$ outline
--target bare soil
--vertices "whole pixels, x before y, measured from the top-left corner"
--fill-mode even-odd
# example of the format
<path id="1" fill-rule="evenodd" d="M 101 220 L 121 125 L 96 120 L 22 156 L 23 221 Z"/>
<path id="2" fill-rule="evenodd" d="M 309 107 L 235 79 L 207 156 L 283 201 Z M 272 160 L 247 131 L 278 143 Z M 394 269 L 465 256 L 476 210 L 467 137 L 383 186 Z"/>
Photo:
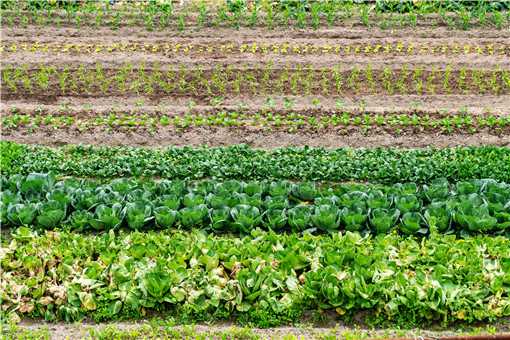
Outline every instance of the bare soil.
<path id="1" fill-rule="evenodd" d="M 385 38 L 389 37 L 398 38 L 429 38 L 468 39 L 472 38 L 497 39 L 509 39 L 510 31 L 486 28 L 465 30 L 455 30 L 444 27 L 417 28 L 381 29 L 377 27 L 334 27 L 330 28 L 322 27 L 316 30 L 289 28 L 283 29 L 276 26 L 272 31 L 265 28 L 246 28 L 234 29 L 221 27 L 215 28 L 189 29 L 182 32 L 171 31 L 171 36 L 183 38 L 214 38 L 243 39 L 260 37 L 265 38 L 274 38 L 293 39 L 297 38 L 320 39 L 352 39 Z M 87 36 L 92 37 L 105 36 L 150 38 L 168 38 L 169 34 L 168 30 L 150 32 L 143 28 L 137 27 L 123 27 L 116 30 L 106 27 L 79 27 L 81 28 L 71 27 L 28 26 L 27 28 L 16 27 L 11 28 L 3 27 L 3 37 L 10 37 L 21 36 L 25 38 L 38 36 L 73 37 Z"/>
<path id="2" fill-rule="evenodd" d="M 440 68 L 450 65 L 454 68 L 494 69 L 499 68 L 510 69 L 510 57 L 506 55 L 481 55 L 471 54 L 459 56 L 429 55 L 412 55 L 408 56 L 379 54 L 373 56 L 359 55 L 338 55 L 334 54 L 318 55 L 294 55 L 266 54 L 262 55 L 249 53 L 226 55 L 194 55 L 190 56 L 184 55 L 164 55 L 151 53 L 133 52 L 126 53 L 118 52 L 73 55 L 62 53 L 58 54 L 41 52 L 18 52 L 16 53 L 4 53 L 2 57 L 4 66 L 16 67 L 21 65 L 31 68 L 39 67 L 41 64 L 52 65 L 58 64 L 77 67 L 81 65 L 92 67 L 99 63 L 105 68 L 119 68 L 130 62 L 134 66 L 146 63 L 159 63 L 166 66 L 161 69 L 166 69 L 169 65 L 176 64 L 191 67 L 200 65 L 205 70 L 215 63 L 227 64 L 235 68 L 250 65 L 256 66 L 271 63 L 276 67 L 282 67 L 299 64 L 312 65 L 317 68 L 339 66 L 346 70 L 355 66 L 364 67 L 369 64 L 376 70 L 385 67 L 397 69 L 406 64 L 411 68 L 416 65 L 422 66 L 427 70 L 433 67 Z"/>

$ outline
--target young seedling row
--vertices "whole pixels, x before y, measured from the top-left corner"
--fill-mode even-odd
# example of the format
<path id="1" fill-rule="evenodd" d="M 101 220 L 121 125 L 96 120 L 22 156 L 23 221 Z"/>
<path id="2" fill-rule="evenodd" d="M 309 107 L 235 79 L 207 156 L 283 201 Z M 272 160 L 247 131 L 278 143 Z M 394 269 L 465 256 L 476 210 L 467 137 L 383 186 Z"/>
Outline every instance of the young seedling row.
<path id="1" fill-rule="evenodd" d="M 280 131 L 286 131 L 292 133 L 305 132 L 316 133 L 322 131 L 359 131 L 367 134 L 376 134 L 382 131 L 395 134 L 429 131 L 440 132 L 444 134 L 462 133 L 475 133 L 481 131 L 488 131 L 497 135 L 508 134 L 510 126 L 510 115 L 501 115 L 489 114 L 475 116 L 463 113 L 451 114 L 444 114 L 439 112 L 435 115 L 421 112 L 393 114 L 356 113 L 350 112 L 329 113 L 320 111 L 309 114 L 295 112 L 275 112 L 267 110 L 256 112 L 216 111 L 208 113 L 186 113 L 182 115 L 131 113 L 87 114 L 81 116 L 67 112 L 63 114 L 40 113 L 32 114 L 3 114 L 1 122 L 6 137 L 12 132 L 21 130 L 32 131 L 37 131 L 41 129 L 77 131 L 81 132 L 94 130 L 98 128 L 125 131 L 147 132 L 155 134 L 166 128 L 173 128 L 176 132 L 204 128 L 228 127 L 233 130 L 250 129 L 256 129 L 261 132 Z"/>
<path id="2" fill-rule="evenodd" d="M 31 41 L 6 41 L 0 44 L 0 52 L 9 53 L 23 52 L 40 53 L 94 54 L 126 52 L 124 53 L 140 52 L 154 54 L 172 55 L 213 56 L 223 55 L 227 57 L 240 54 L 271 55 L 297 55 L 301 56 L 312 55 L 338 55 L 342 56 L 353 55 L 373 56 L 400 55 L 404 56 L 417 55 L 469 55 L 506 56 L 510 55 L 510 47 L 508 42 L 502 41 L 487 41 L 479 43 L 465 42 L 447 43 L 428 42 L 389 41 L 381 40 L 364 43 L 354 42 L 348 42 L 340 44 L 334 42 L 318 44 L 312 43 L 302 43 L 282 40 L 276 43 L 269 43 L 262 41 L 249 41 L 241 43 L 234 41 L 209 42 L 201 41 L 193 43 L 186 39 L 178 42 L 171 42 L 159 41 L 146 43 L 142 42 L 105 43 L 101 42 L 75 43 L 70 42 L 62 43 Z"/>
<path id="3" fill-rule="evenodd" d="M 425 95 L 446 94 L 484 94 L 501 95 L 510 93 L 510 71 L 499 67 L 493 69 L 455 68 L 450 64 L 442 67 L 423 65 L 403 65 L 399 70 L 388 66 L 380 68 L 369 65 L 354 66 L 336 65 L 329 67 L 316 68 L 311 64 L 277 67 L 270 63 L 256 67 L 251 65 L 229 66 L 193 66 L 181 65 L 167 69 L 157 65 L 150 67 L 125 64 L 118 68 L 104 68 L 99 64 L 92 68 L 84 65 L 76 66 L 17 66 L 6 66 L 2 71 L 3 98 L 27 97 L 76 96 L 91 97 L 119 95 L 174 96 L 194 96 L 200 98 L 242 94 L 255 96 L 272 94 L 342 96 L 348 96 L 368 94 L 401 95 L 410 94 Z"/>
<path id="4" fill-rule="evenodd" d="M 101 2 L 97 5 L 90 1 L 84 6 L 47 6 L 43 3 L 35 6 L 24 6 L 25 1 L 12 1 L 3 6 L 2 11 L 6 27 L 50 26 L 61 27 L 98 27 L 107 26 L 114 30 L 124 27 L 142 27 L 149 31 L 160 30 L 185 31 L 191 29 L 211 27 L 230 27 L 236 29 L 241 27 L 273 29 L 278 26 L 302 29 L 317 29 L 323 26 L 331 27 L 338 26 L 375 26 L 383 28 L 395 28 L 423 26 L 428 27 L 446 26 L 452 28 L 469 29 L 473 27 L 487 27 L 499 29 L 507 29 L 510 19 L 510 11 L 506 2 L 500 2 L 496 5 L 478 2 L 478 6 L 466 6 L 461 3 L 452 1 L 444 7 L 440 2 L 435 2 L 431 6 L 423 5 L 417 8 L 410 1 L 405 7 L 393 8 L 390 1 L 388 7 L 377 3 L 357 4 L 352 1 L 280 2 L 264 1 L 232 1 L 211 7 L 204 1 L 196 5 L 175 8 L 170 1 L 159 5 L 155 2 L 116 5 L 112 6 Z"/>

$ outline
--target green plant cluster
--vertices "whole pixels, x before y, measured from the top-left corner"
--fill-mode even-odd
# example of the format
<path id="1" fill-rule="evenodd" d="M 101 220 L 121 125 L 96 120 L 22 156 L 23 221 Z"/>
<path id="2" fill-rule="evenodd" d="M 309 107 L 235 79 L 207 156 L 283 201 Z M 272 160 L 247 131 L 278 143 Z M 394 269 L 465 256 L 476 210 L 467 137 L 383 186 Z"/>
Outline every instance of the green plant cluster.
<path id="1" fill-rule="evenodd" d="M 77 113 L 63 108 L 63 113 L 23 113 L 3 114 L 0 120 L 5 133 L 23 128 L 33 131 L 46 127 L 61 131 L 66 128 L 71 129 L 76 129 L 80 132 L 94 130 L 98 127 L 105 128 L 109 131 L 113 129 L 124 129 L 157 133 L 158 129 L 170 126 L 180 131 L 192 128 L 203 127 L 223 127 L 242 128 L 247 127 L 258 128 L 264 131 L 281 130 L 290 132 L 327 130 L 338 128 L 358 128 L 367 134 L 378 133 L 381 129 L 397 134 L 403 131 L 438 131 L 445 134 L 462 132 L 473 133 L 485 129 L 495 133 L 507 131 L 510 126 L 510 115 L 489 114 L 483 115 L 474 115 L 462 113 L 448 114 L 432 114 L 420 112 L 387 114 L 348 112 L 331 112 L 316 110 L 305 114 L 298 112 L 281 112 L 277 110 L 263 109 L 256 112 L 245 111 L 215 110 L 205 113 L 201 112 L 195 113 L 175 114 L 132 112 L 111 112 L 107 114 L 89 114 L 82 117 Z"/>
<path id="2" fill-rule="evenodd" d="M 44 229 L 66 226 L 78 231 L 91 230 L 105 231 L 125 227 L 135 230 L 173 227 L 186 229 L 199 228 L 216 232 L 228 232 L 246 234 L 259 227 L 274 231 L 300 232 L 304 230 L 335 233 L 340 230 L 369 232 L 384 234 L 396 229 L 407 235 L 426 235 L 433 226 L 440 232 L 503 232 L 510 227 L 510 185 L 492 180 L 478 180 L 458 182 L 453 187 L 443 178 L 422 186 L 411 183 L 382 186 L 359 184 L 327 185 L 322 186 L 313 182 L 292 183 L 287 181 L 217 181 L 209 180 L 192 183 L 181 181 L 139 181 L 131 179 L 116 179 L 106 184 L 100 184 L 96 181 L 69 179 L 57 182 L 50 174 L 33 173 L 26 176 L 16 175 L 1 180 L 0 223 L 5 226 L 33 226 Z"/>
<path id="3" fill-rule="evenodd" d="M 131 317 L 140 318 L 151 312 L 176 313 L 182 317 L 189 316 L 196 321 L 231 318 L 265 327 L 297 321 L 304 311 L 331 311 L 346 318 L 362 313 L 376 322 L 415 323 L 439 322 L 444 324 L 460 321 L 492 320 L 510 315 L 510 238 L 480 236 L 458 239 L 453 235 L 418 240 L 391 234 L 373 238 L 350 232 L 328 236 L 288 235 L 255 231 L 248 237 L 240 238 L 220 237 L 199 232 L 109 233 L 88 236 L 65 232 L 46 232 L 41 235 L 23 227 L 13 232 L 11 242 L 2 244 L 2 266 L 1 315 L 10 319 L 14 313 L 25 316 L 72 321 L 88 317 L 97 321 Z"/>
<path id="4" fill-rule="evenodd" d="M 510 148 L 489 146 L 477 147 L 462 147 L 439 149 L 406 149 L 390 148 L 356 149 L 347 148 L 331 149 L 304 147 L 291 147 L 268 150 L 261 150 L 242 145 L 212 148 L 172 147 L 157 149 L 126 147 L 100 147 L 76 145 L 54 148 L 37 145 L 26 145 L 3 141 L 0 144 L 3 160 L 11 166 L 7 167 L 2 166 L 0 170 L 2 175 L 25 174 L 33 172 L 52 172 L 59 176 L 70 176 L 98 178 L 127 177 L 159 177 L 169 179 L 185 179 L 190 180 L 203 178 L 249 180 L 285 179 L 305 181 L 366 181 L 384 183 L 412 182 L 423 183 L 443 177 L 452 182 L 474 179 L 489 178 L 510 184 Z"/>
<path id="5" fill-rule="evenodd" d="M 319 68 L 309 64 L 278 66 L 271 62 L 256 66 L 250 65 L 225 66 L 217 65 L 213 68 L 207 68 L 202 65 L 177 65 L 171 69 L 162 69 L 160 64 L 148 65 L 136 65 L 126 63 L 115 69 L 105 68 L 98 63 L 94 68 L 85 65 L 73 66 L 60 65 L 58 69 L 54 66 L 40 65 L 30 68 L 26 65 L 3 67 L 1 83 L 6 97 L 23 94 L 25 96 L 37 95 L 50 96 L 76 95 L 83 96 L 128 95 L 133 94 L 151 96 L 179 95 L 183 96 L 208 97 L 248 94 L 254 95 L 275 94 L 309 95 L 320 94 L 324 96 L 358 94 L 384 94 L 388 95 L 403 94 L 487 94 L 500 95 L 510 93 L 510 71 L 499 66 L 493 69 L 484 69 L 447 66 L 405 65 L 398 69 L 387 66 L 375 69 L 372 65 L 356 66 L 347 68 L 341 65 Z"/>
<path id="6" fill-rule="evenodd" d="M 338 0 L 316 1 L 288 0 L 279 1 L 265 0 L 256 1 L 238 0 L 229 0 L 212 7 L 205 1 L 182 7 L 174 7 L 171 1 L 165 2 L 152 1 L 136 2 L 136 7 L 126 2 L 113 6 L 107 1 L 88 1 L 80 5 L 73 1 L 54 2 L 50 1 L 2 1 L 2 14 L 8 27 L 19 25 L 23 27 L 34 25 L 74 26 L 78 28 L 89 26 L 95 27 L 108 26 L 112 28 L 142 26 L 149 30 L 175 29 L 182 31 L 190 27 L 221 27 L 226 26 L 235 28 L 263 26 L 272 29 L 278 26 L 303 28 L 310 27 L 316 29 L 327 26 L 360 24 L 368 27 L 374 25 L 384 28 L 409 26 L 414 27 L 421 24 L 429 24 L 454 28 L 468 29 L 475 26 L 493 27 L 501 29 L 508 25 L 510 13 L 508 3 L 504 1 L 375 1 Z"/>

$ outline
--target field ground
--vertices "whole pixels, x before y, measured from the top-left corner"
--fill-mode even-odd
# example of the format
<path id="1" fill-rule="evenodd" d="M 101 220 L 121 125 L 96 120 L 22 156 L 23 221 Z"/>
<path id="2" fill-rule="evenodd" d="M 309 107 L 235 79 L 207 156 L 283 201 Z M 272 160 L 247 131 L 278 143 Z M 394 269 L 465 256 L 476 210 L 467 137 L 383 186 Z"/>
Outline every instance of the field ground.
<path id="1" fill-rule="evenodd" d="M 50 75 L 46 86 L 34 79 L 30 90 L 4 91 L 1 109 L 4 121 L 4 139 L 13 141 L 57 145 L 72 143 L 145 146 L 186 145 L 207 145 L 216 146 L 243 143 L 257 147 L 297 146 L 302 145 L 333 147 L 395 146 L 406 147 L 478 145 L 509 145 L 509 132 L 510 82 L 490 74 L 507 70 L 510 48 L 506 32 L 492 29 L 459 31 L 438 28 L 381 30 L 376 28 L 344 27 L 322 28 L 318 30 L 210 29 L 183 32 L 167 40 L 161 32 L 150 32 L 137 28 L 123 28 L 119 30 L 66 27 L 37 32 L 37 39 L 30 38 L 34 32 L 31 27 L 4 29 L 2 55 L 5 68 L 39 69 L 45 65 L 58 69 L 84 68 L 95 72 L 99 64 L 107 74 L 120 72 L 126 66 L 133 69 L 124 75 L 127 88 L 120 91 L 115 81 L 106 83 L 103 88 L 90 87 L 90 81 L 69 81 L 62 89 L 61 81 Z M 209 75 L 210 90 L 204 89 L 196 79 L 192 81 L 194 88 L 158 89 L 157 80 L 148 75 L 148 85 L 132 83 L 142 66 L 146 73 L 155 67 L 163 71 L 174 68 L 177 76 L 185 68 L 190 72 L 184 79 L 195 79 L 194 73 L 227 66 L 234 75 L 217 83 L 216 74 Z M 349 84 L 353 64 L 363 74 L 370 71 L 374 78 L 372 86 L 367 80 Z M 248 78 L 235 82 L 236 68 L 242 73 L 253 69 L 257 82 L 247 87 Z M 344 79 L 336 80 L 329 74 L 326 81 L 320 72 L 334 67 L 345 70 Z M 320 124 L 322 118 L 346 113 L 350 116 L 341 122 Z M 306 73 L 307 66 L 317 70 L 312 83 L 298 83 Z M 428 116 L 431 122 L 412 122 L 403 117 Z M 418 84 L 412 71 L 417 72 L 440 72 L 435 75 L 424 75 Z M 278 83 L 259 73 L 269 66 L 272 78 L 281 77 Z M 218 119 L 218 112 L 247 118 Z M 51 115 L 55 120 L 36 121 L 37 114 Z M 296 65 L 303 65 L 304 71 L 293 80 Z M 204 123 L 196 120 L 212 116 L 217 120 Z M 504 122 L 496 125 L 484 122 L 498 119 Z M 251 118 L 256 112 L 263 117 L 257 120 Z M 405 81 L 394 88 L 389 83 Z M 187 115 L 187 121 L 173 120 Z M 11 128 L 12 115 L 18 115 Z M 470 70 L 483 73 L 469 75 Z M 338 80 L 343 86 L 337 92 Z M 457 72 L 469 72 L 464 77 Z"/>
<path id="2" fill-rule="evenodd" d="M 510 339 L 510 17 L 507 4 L 495 1 L 500 8 L 442 8 L 449 0 L 427 7 L 426 2 L 406 3 L 422 10 L 399 13 L 370 4 L 352 4 L 334 8 L 311 1 L 304 7 L 286 8 L 261 0 L 260 12 L 251 0 L 238 18 L 233 1 L 225 11 L 220 0 L 193 1 L 191 7 L 171 7 L 154 1 L 147 7 L 123 3 L 112 6 L 93 2 L 64 10 L 21 1 L 15 7 L 2 2 L 1 77 L 0 258 L 1 262 L 0 313 L 3 339 L 136 339 L 140 338 L 303 339 L 433 339 L 471 336 Z"/>

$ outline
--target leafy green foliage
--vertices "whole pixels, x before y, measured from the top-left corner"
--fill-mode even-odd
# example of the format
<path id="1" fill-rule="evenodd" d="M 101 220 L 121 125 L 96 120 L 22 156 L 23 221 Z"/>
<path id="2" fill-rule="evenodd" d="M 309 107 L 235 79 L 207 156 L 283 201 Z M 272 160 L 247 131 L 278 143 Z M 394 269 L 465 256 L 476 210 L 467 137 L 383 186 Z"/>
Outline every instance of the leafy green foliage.
<path id="1" fill-rule="evenodd" d="M 336 233 L 325 236 L 268 233 L 256 230 L 244 238 L 221 237 L 195 232 L 166 231 L 145 233 L 135 231 L 92 235 L 64 232 L 46 232 L 40 235 L 25 228 L 19 228 L 12 233 L 12 243 L 2 243 L 3 288 L 0 315 L 9 319 L 15 312 L 20 316 L 45 317 L 50 320 L 61 319 L 69 322 L 87 317 L 99 320 L 140 317 L 152 311 L 186 313 L 192 321 L 207 318 L 234 318 L 266 327 L 299 320 L 299 316 L 308 311 L 331 311 L 342 317 L 351 317 L 361 312 L 379 322 L 392 321 L 422 323 L 434 321 L 446 324 L 460 321 L 469 322 L 510 316 L 508 289 L 510 282 L 510 238 L 478 236 L 457 239 L 455 235 L 438 235 L 420 240 L 391 234 L 375 237 L 363 237 L 357 233 Z"/>
<path id="2" fill-rule="evenodd" d="M 1 192 L 2 224 L 15 226 L 26 225 L 42 228 L 56 228 L 69 225 L 74 229 L 82 231 L 89 229 L 104 231 L 124 227 L 135 230 L 159 228 L 201 228 L 210 231 L 248 234 L 256 228 L 284 231 L 302 232 L 306 230 L 333 233 L 341 230 L 365 232 L 386 233 L 395 228 L 407 235 L 425 235 L 433 228 L 448 233 L 463 232 L 506 233 L 510 228 L 510 188 L 508 184 L 491 180 L 477 180 L 458 182 L 452 185 L 442 178 L 428 185 L 418 185 L 414 183 L 398 183 L 393 185 L 343 184 L 334 184 L 314 182 L 292 183 L 285 181 L 223 181 L 209 180 L 189 182 L 179 180 L 171 181 L 138 180 L 123 178 L 104 183 L 88 180 L 66 179 L 62 181 L 46 180 L 53 177 L 41 174 L 30 174 L 26 176 L 18 175 L 2 178 L 2 183 L 6 190 Z M 32 188 L 38 182 L 37 194 L 25 188 Z"/>
<path id="3" fill-rule="evenodd" d="M 310 147 L 298 148 L 293 147 L 276 149 L 270 151 L 258 150 L 242 145 L 221 148 L 168 148 L 160 150 L 154 150 L 143 148 L 121 147 L 68 146 L 61 148 L 50 148 L 42 146 L 23 146 L 23 152 L 11 161 L 11 167 L 2 167 L 0 170 L 3 175 L 24 174 L 35 172 L 52 172 L 58 176 L 71 176 L 103 178 L 130 176 L 137 177 L 141 176 L 148 177 L 156 176 L 169 179 L 190 179 L 215 178 L 244 180 L 263 179 L 284 179 L 322 181 L 366 181 L 386 183 L 409 182 L 426 183 L 439 178 L 445 178 L 451 181 L 459 181 L 484 178 L 492 178 L 499 181 L 510 182 L 510 173 L 507 168 L 510 163 L 510 147 L 467 147 L 436 149 L 415 149 L 407 150 L 387 148 L 365 149 L 354 149 L 344 148 L 331 150 Z M 7 151 L 15 149 L 10 142 L 0 142 Z M 270 190 L 275 197 L 280 186 L 285 184 L 280 183 Z"/>

